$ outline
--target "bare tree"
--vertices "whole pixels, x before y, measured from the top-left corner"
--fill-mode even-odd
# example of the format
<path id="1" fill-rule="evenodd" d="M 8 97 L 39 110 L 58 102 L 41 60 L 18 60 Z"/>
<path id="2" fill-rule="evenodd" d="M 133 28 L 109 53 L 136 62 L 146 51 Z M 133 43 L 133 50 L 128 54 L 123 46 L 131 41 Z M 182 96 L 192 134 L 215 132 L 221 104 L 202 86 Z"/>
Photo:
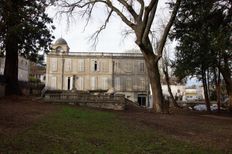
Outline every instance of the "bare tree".
<path id="1" fill-rule="evenodd" d="M 95 32 L 93 36 L 94 39 L 97 40 L 99 33 L 106 28 L 108 22 L 110 18 L 115 13 L 134 33 L 136 38 L 135 42 L 138 46 L 143 54 L 148 72 L 149 77 L 153 95 L 153 107 L 155 112 L 164 112 L 164 100 L 161 87 L 160 79 L 160 75 L 158 66 L 158 62 L 162 56 L 163 49 L 169 32 L 174 21 L 180 5 L 181 0 L 177 0 L 174 7 L 170 18 L 162 33 L 161 39 L 157 42 L 157 49 L 154 49 L 152 43 L 150 34 L 152 25 L 153 25 L 156 13 L 159 0 L 119 0 L 115 1 L 109 0 L 71 0 L 73 1 L 65 0 L 58 1 L 58 5 L 62 6 L 64 10 L 63 13 L 68 13 L 72 14 L 75 9 L 79 9 L 82 13 L 83 16 L 87 16 L 87 22 L 91 17 L 93 13 L 93 9 L 98 5 L 102 5 L 102 6 L 106 7 L 108 13 L 105 21 L 98 31 Z"/>
<path id="2" fill-rule="evenodd" d="M 178 108 L 180 107 L 174 97 L 171 89 L 170 82 L 169 69 L 168 69 L 170 65 L 169 62 L 167 55 L 167 51 L 165 49 L 164 51 L 164 55 L 162 61 L 162 67 L 166 82 L 168 90 L 170 97 L 171 100 L 174 106 L 174 107 L 178 107 Z"/>

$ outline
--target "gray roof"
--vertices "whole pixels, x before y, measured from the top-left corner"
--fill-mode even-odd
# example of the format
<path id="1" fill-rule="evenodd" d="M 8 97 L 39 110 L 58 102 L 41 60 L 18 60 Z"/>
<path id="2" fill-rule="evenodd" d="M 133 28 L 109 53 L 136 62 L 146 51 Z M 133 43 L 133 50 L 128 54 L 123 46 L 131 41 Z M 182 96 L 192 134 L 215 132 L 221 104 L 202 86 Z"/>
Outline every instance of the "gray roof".
<path id="1" fill-rule="evenodd" d="M 67 43 L 65 39 L 61 38 L 60 38 L 56 40 L 55 44 L 58 45 L 65 45 L 63 44 L 67 45 Z"/>

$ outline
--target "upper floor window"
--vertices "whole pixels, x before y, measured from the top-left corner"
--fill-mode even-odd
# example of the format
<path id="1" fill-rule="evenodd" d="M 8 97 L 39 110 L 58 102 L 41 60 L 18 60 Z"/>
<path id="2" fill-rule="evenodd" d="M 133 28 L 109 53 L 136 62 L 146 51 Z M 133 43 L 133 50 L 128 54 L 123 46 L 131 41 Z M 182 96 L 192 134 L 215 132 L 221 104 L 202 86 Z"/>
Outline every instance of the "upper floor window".
<path id="1" fill-rule="evenodd" d="M 65 59 L 65 65 L 64 63 L 65 67 L 65 71 L 71 71 L 72 67 L 72 63 L 71 59 Z"/>
<path id="2" fill-rule="evenodd" d="M 85 63 L 84 64 L 84 59 L 80 59 L 78 60 L 79 72 L 83 72 L 84 71 L 84 67 Z"/>
<path id="3" fill-rule="evenodd" d="M 52 71 L 57 71 L 57 59 L 55 58 L 51 58 L 50 64 L 51 70 Z"/>
<path id="4" fill-rule="evenodd" d="M 132 72 L 132 62 L 128 61 L 125 63 L 125 67 L 124 65 L 125 69 L 124 68 L 125 72 L 129 73 Z"/>
<path id="5" fill-rule="evenodd" d="M 121 62 L 119 61 L 114 61 L 114 65 L 113 63 L 114 67 L 114 72 L 119 73 L 120 73 L 121 67 Z"/>
<path id="6" fill-rule="evenodd" d="M 100 62 L 96 60 L 91 60 L 91 71 L 94 72 L 101 70 L 100 69 Z"/>
<path id="7" fill-rule="evenodd" d="M 140 62 L 139 67 L 139 72 L 144 72 L 144 62 Z"/>
<path id="8" fill-rule="evenodd" d="M 94 71 L 97 71 L 98 70 L 98 66 L 97 61 L 94 61 Z"/>
<path id="9" fill-rule="evenodd" d="M 110 71 L 109 70 L 109 65 L 108 61 L 102 61 L 101 66 L 101 71 L 106 72 Z"/>

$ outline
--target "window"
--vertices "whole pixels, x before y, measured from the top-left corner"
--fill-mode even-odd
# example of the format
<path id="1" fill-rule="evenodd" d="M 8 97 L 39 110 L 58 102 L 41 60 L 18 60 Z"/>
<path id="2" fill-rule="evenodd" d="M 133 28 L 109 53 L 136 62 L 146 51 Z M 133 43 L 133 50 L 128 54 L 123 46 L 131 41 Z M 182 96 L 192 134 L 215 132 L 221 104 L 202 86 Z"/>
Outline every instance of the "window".
<path id="1" fill-rule="evenodd" d="M 140 87 L 141 85 L 140 90 L 144 90 L 143 91 L 146 89 L 145 84 L 145 80 L 144 79 L 140 79 Z"/>
<path id="2" fill-rule="evenodd" d="M 70 84 L 71 80 L 70 77 L 68 77 L 67 82 L 67 87 L 68 85 L 67 89 L 70 90 L 71 90 L 71 82 Z"/>
<path id="3" fill-rule="evenodd" d="M 56 48 L 56 53 L 62 53 L 63 51 L 62 46 L 61 48 L 60 46 Z"/>
<path id="4" fill-rule="evenodd" d="M 83 72 L 84 70 L 84 59 L 80 59 L 78 62 L 79 70 L 79 72 Z"/>
<path id="5" fill-rule="evenodd" d="M 146 95 L 140 94 L 138 96 L 138 100 L 139 106 L 146 106 Z"/>
<path id="6" fill-rule="evenodd" d="M 94 71 L 97 71 L 98 67 L 97 66 L 97 61 L 95 61 L 94 64 Z"/>
<path id="7" fill-rule="evenodd" d="M 127 78 L 126 81 L 126 90 L 130 90 L 128 91 L 132 90 L 132 82 L 131 78 Z"/>
<path id="8" fill-rule="evenodd" d="M 102 89 L 104 89 L 104 90 L 108 89 L 108 78 L 107 77 L 103 77 L 102 80 Z"/>
<path id="9" fill-rule="evenodd" d="M 96 60 L 91 60 L 91 71 L 94 72 L 101 70 L 100 69 L 100 62 Z"/>
<path id="10" fill-rule="evenodd" d="M 55 58 L 51 58 L 50 61 L 51 62 L 50 65 L 51 69 L 50 67 L 51 71 L 57 71 L 57 59 Z"/>
<path id="11" fill-rule="evenodd" d="M 130 62 L 126 62 L 124 68 L 125 72 L 129 73 L 132 72 L 132 65 L 131 64 L 133 63 Z"/>
<path id="12" fill-rule="evenodd" d="M 72 90 L 73 86 L 73 77 L 66 77 L 66 89 L 68 90 Z"/>
<path id="13" fill-rule="evenodd" d="M 118 77 L 116 77 L 114 83 L 115 81 L 115 88 L 116 90 L 120 90 L 120 78 Z"/>
<path id="14" fill-rule="evenodd" d="M 144 72 L 144 62 L 140 62 L 139 67 L 139 72 Z"/>
<path id="15" fill-rule="evenodd" d="M 80 90 L 84 90 L 84 78 L 83 77 L 79 77 L 78 80 L 78 84 L 77 89 Z"/>
<path id="16" fill-rule="evenodd" d="M 72 66 L 71 68 L 71 61 L 72 63 L 71 59 L 65 59 L 65 63 L 64 66 L 65 64 L 64 68 L 65 66 L 65 71 L 68 71 L 66 72 L 71 71 Z"/>
<path id="17" fill-rule="evenodd" d="M 120 61 L 114 61 L 114 72 L 119 73 L 120 73 Z"/>
<path id="18" fill-rule="evenodd" d="M 101 67 L 102 65 L 102 71 L 104 72 L 108 72 L 109 70 L 109 66 L 107 61 L 103 61 Z"/>
<path id="19" fill-rule="evenodd" d="M 51 78 L 51 89 L 56 89 L 56 78 L 57 77 L 53 76 Z"/>
<path id="20" fill-rule="evenodd" d="M 96 77 L 91 77 L 91 88 L 92 90 L 96 89 Z"/>

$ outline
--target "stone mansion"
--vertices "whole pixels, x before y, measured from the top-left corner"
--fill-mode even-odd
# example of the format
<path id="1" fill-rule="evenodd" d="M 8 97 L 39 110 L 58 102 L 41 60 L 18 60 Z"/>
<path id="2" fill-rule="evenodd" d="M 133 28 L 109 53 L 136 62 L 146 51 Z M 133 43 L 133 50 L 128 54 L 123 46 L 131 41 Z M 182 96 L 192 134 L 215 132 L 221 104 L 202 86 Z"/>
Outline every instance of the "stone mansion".
<path id="1" fill-rule="evenodd" d="M 147 75 L 147 72 L 142 54 L 137 52 L 135 53 L 110 53 L 88 52 L 69 52 L 69 48 L 67 42 L 63 38 L 59 38 L 52 46 L 52 50 L 47 56 L 46 81 L 46 86 L 48 89 L 65 90 L 71 90 L 96 91 L 108 91 L 112 90 L 115 94 L 124 94 L 127 99 L 138 102 L 142 106 L 149 106 L 149 83 Z"/>

